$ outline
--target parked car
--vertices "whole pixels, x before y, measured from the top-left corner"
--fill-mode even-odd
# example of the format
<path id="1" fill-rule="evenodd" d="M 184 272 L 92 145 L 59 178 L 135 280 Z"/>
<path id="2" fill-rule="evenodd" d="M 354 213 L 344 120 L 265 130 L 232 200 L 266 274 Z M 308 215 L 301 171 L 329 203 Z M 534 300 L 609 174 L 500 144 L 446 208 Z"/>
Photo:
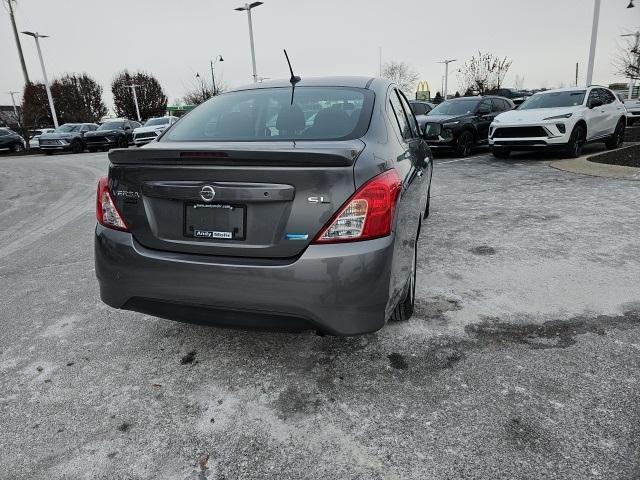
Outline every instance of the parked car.
<path id="1" fill-rule="evenodd" d="M 426 122 L 426 116 L 436 105 L 432 103 L 424 101 L 413 100 L 409 102 L 412 110 L 421 128 L 422 128 Z"/>
<path id="2" fill-rule="evenodd" d="M 117 147 L 122 148 L 127 148 L 133 141 L 133 130 L 142 125 L 138 122 L 126 119 L 116 119 L 107 121 L 99 126 L 95 131 L 85 135 L 85 141 L 90 152 L 94 152 L 100 150 L 106 150 Z"/>
<path id="3" fill-rule="evenodd" d="M 376 331 L 389 319 L 407 319 L 413 311 L 416 283 L 417 242 L 423 218 L 428 215 L 432 162 L 428 146 L 419 135 L 417 121 L 399 88 L 383 79 L 359 77 L 330 77 L 300 80 L 294 89 L 289 81 L 267 81 L 218 95 L 193 110 L 158 139 L 139 150 L 111 150 L 109 176 L 98 181 L 95 259 L 102 300 L 110 306 L 177 320 L 232 326 L 255 326 L 263 328 L 311 329 L 342 336 Z M 273 112 L 278 114 L 274 127 L 266 128 Z M 307 125 L 308 112 L 317 112 L 311 125 Z"/>
<path id="4" fill-rule="evenodd" d="M 468 156 L 476 145 L 488 144 L 489 125 L 498 114 L 515 108 L 513 102 L 506 98 L 490 96 L 477 96 L 475 97 L 462 97 L 448 100 L 440 104 L 428 113 L 424 125 L 425 138 L 432 149 L 443 150 L 452 150 L 459 156 Z"/>
<path id="5" fill-rule="evenodd" d="M 592 86 L 584 88 L 574 87 L 550 90 L 535 94 L 524 102 L 517 110 L 504 113 L 496 117 L 490 128 L 490 144 L 495 157 L 506 158 L 511 152 L 517 150 L 536 150 L 550 148 L 563 150 L 567 156 L 576 157 L 582 153 L 583 146 L 588 142 L 603 141 L 609 149 L 618 148 L 623 142 L 626 123 L 626 110 L 624 105 L 610 89 L 598 86 Z"/>
<path id="6" fill-rule="evenodd" d="M 29 147 L 31 149 L 40 149 L 39 139 L 42 134 L 47 133 L 51 133 L 55 131 L 55 128 L 44 128 L 40 129 L 34 130 L 30 132 Z"/>
<path id="7" fill-rule="evenodd" d="M 510 88 L 499 88 L 488 91 L 484 91 L 484 95 L 493 95 L 502 97 L 510 99 L 513 103 L 517 106 L 523 103 L 526 99 L 532 95 L 532 92 L 525 90 L 521 90 Z"/>
<path id="8" fill-rule="evenodd" d="M 154 140 L 170 126 L 178 120 L 178 117 L 168 116 L 163 117 L 157 117 L 148 119 L 143 126 L 135 128 L 133 132 L 133 141 L 136 146 L 142 146 Z"/>
<path id="9" fill-rule="evenodd" d="M 424 101 L 413 100 L 408 102 L 409 103 L 413 112 L 416 116 L 423 116 L 430 112 L 436 105 L 432 103 Z"/>
<path id="10" fill-rule="evenodd" d="M 14 131 L 8 128 L 2 127 L 0 129 L 0 150 L 9 150 L 15 152 L 19 152 L 25 149 L 25 142 L 23 138 L 18 134 Z"/>
<path id="11" fill-rule="evenodd" d="M 74 153 L 80 153 L 84 151 L 86 147 L 85 140 L 85 135 L 97 129 L 97 125 L 93 123 L 67 123 L 58 127 L 54 132 L 48 133 L 43 133 L 39 138 L 40 150 L 46 154 L 50 155 L 57 151 L 70 151 Z"/>
<path id="12" fill-rule="evenodd" d="M 624 99 L 623 102 L 627 111 L 627 125 L 632 125 L 636 123 L 636 122 L 640 122 L 640 97 L 635 99 Z"/>

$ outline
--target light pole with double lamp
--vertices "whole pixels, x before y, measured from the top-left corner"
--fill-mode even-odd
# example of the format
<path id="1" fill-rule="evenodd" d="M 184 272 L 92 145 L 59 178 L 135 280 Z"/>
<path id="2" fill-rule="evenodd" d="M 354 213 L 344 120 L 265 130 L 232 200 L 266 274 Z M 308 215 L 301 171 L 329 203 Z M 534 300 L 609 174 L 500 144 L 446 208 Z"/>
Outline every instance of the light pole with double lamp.
<path id="1" fill-rule="evenodd" d="M 53 100 L 47 75 L 39 42 L 39 38 L 48 38 L 48 35 L 43 35 L 36 32 L 24 31 L 20 33 L 30 36 L 32 36 L 35 40 L 36 45 L 42 70 L 44 79 L 45 86 L 49 102 L 52 117 L 55 128 L 59 126 L 57 118 Z"/>
<path id="2" fill-rule="evenodd" d="M 254 8 L 263 4 L 263 2 L 258 1 L 251 3 L 245 3 L 245 6 L 235 8 L 234 10 L 239 11 L 246 11 L 248 16 L 248 20 L 250 43 L 254 83 L 258 82 L 257 81 L 257 76 L 255 54 L 254 44 L 252 23 L 251 10 Z"/>

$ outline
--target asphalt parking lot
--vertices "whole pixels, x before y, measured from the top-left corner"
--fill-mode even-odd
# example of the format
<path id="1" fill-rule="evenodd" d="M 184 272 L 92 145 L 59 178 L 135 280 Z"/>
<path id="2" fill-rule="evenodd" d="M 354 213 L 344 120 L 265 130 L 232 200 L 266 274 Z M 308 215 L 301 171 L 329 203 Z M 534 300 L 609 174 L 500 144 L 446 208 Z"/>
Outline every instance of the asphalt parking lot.
<path id="1" fill-rule="evenodd" d="M 500 161 L 483 152 L 465 160 L 447 156 L 436 160 L 430 217 L 420 241 L 417 312 L 407 324 L 390 324 L 375 334 L 351 338 L 224 330 L 177 323 L 109 308 L 100 303 L 93 268 L 94 195 L 97 178 L 106 171 L 106 153 L 0 158 L 0 478 L 183 479 L 325 478 L 330 479 L 640 479 L 640 241 L 638 234 L 640 199 L 638 182 L 589 177 L 556 170 L 527 154 Z"/>

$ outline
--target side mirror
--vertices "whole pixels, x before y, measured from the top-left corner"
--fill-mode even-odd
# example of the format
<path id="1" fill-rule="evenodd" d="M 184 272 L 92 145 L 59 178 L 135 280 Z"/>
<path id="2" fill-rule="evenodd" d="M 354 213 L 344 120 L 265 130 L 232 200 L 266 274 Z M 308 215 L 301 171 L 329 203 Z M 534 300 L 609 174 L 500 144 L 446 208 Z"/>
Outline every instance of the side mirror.
<path id="1" fill-rule="evenodd" d="M 485 105 L 481 105 L 478 110 L 478 114 L 481 115 L 485 115 L 490 113 L 491 112 L 491 108 L 489 106 Z"/>
<path id="2" fill-rule="evenodd" d="M 131 130 L 131 127 L 130 126 L 126 126 L 125 125 L 124 130 L 127 131 Z"/>
<path id="3" fill-rule="evenodd" d="M 599 107 L 603 105 L 604 104 L 602 100 L 597 98 L 593 98 L 589 103 L 589 108 L 591 109 Z"/>

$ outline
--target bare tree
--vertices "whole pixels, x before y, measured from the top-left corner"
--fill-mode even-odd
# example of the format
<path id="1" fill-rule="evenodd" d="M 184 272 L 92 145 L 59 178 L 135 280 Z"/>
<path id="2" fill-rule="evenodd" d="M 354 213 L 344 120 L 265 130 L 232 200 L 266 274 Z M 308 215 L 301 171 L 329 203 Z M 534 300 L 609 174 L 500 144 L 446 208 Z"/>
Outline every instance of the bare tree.
<path id="1" fill-rule="evenodd" d="M 473 56 L 462 65 L 458 72 L 458 80 L 462 87 L 467 91 L 475 91 L 481 94 L 486 91 L 500 88 L 509 69 L 511 67 L 512 61 L 506 57 L 500 58 L 490 53 L 486 53 L 478 52 L 477 56 Z"/>
<path id="2" fill-rule="evenodd" d="M 198 76 L 198 82 L 193 84 L 186 92 L 182 100 L 185 104 L 192 105 L 198 105 L 213 97 L 214 96 L 224 92 L 227 88 L 226 84 L 220 81 L 216 81 L 215 91 L 211 83 L 210 83 Z"/>
<path id="3" fill-rule="evenodd" d="M 634 80 L 640 80 L 640 43 L 637 36 L 626 37 L 626 38 L 618 44 L 618 50 L 612 61 L 615 74 L 626 77 L 633 81 Z"/>
<path id="4" fill-rule="evenodd" d="M 413 92 L 420 75 L 412 69 L 408 63 L 392 61 L 384 64 L 382 72 L 382 77 L 387 79 L 397 84 L 404 93 L 407 94 Z"/>

